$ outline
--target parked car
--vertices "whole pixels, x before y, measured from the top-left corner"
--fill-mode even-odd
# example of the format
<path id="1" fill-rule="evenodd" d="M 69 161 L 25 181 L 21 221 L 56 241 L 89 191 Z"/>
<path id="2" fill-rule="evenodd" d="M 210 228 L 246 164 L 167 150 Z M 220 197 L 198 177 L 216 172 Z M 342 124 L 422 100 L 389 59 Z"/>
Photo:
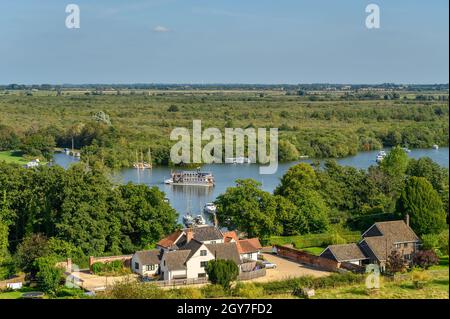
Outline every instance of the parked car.
<path id="1" fill-rule="evenodd" d="M 268 261 L 264 261 L 262 262 L 265 268 L 268 269 L 273 269 L 277 267 L 278 266 L 274 263 L 272 263 Z"/>

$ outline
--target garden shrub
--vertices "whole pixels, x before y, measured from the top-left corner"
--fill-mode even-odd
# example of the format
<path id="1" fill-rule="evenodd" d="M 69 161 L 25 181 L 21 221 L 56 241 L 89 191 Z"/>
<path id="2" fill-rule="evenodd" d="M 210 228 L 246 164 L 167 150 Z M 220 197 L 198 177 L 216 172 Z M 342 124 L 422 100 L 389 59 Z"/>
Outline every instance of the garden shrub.
<path id="1" fill-rule="evenodd" d="M 116 274 L 122 272 L 124 269 L 124 265 L 123 261 L 119 260 L 103 263 L 101 262 L 97 262 L 92 265 L 92 272 L 95 274 L 100 275 L 106 273 L 112 273 Z"/>
<path id="2" fill-rule="evenodd" d="M 424 250 L 417 252 L 414 256 L 413 260 L 414 264 L 421 268 L 426 269 L 427 269 L 432 266 L 435 265 L 439 264 L 439 259 L 436 253 L 432 250 Z"/>
<path id="3" fill-rule="evenodd" d="M 253 283 L 246 283 L 246 284 L 239 282 L 233 290 L 233 295 L 239 297 L 244 298 L 255 299 L 260 298 L 264 296 L 264 288 L 260 286 L 258 286 Z"/>
<path id="4" fill-rule="evenodd" d="M 332 274 L 328 276 L 316 278 L 311 276 L 306 276 L 297 278 L 293 278 L 288 280 L 278 281 L 257 284 L 263 286 L 265 294 L 271 295 L 269 294 L 292 293 L 296 289 L 300 287 L 303 288 L 319 289 L 322 288 L 333 288 L 346 285 L 350 285 L 360 283 L 364 281 L 364 276 L 348 272 L 349 273 L 337 274 Z"/>
<path id="5" fill-rule="evenodd" d="M 418 289 L 422 289 L 430 279 L 430 277 L 426 272 L 418 270 L 414 270 L 412 273 L 411 277 L 412 277 L 413 286 Z"/>
<path id="6" fill-rule="evenodd" d="M 211 284 L 201 287 L 200 289 L 204 298 L 221 298 L 227 296 L 227 293 L 223 287 L 219 285 L 215 285 Z"/>
<path id="7" fill-rule="evenodd" d="M 168 298 L 179 299 L 200 299 L 203 297 L 202 292 L 197 288 L 184 287 L 180 288 L 175 288 L 170 290 L 168 294 Z"/>
<path id="8" fill-rule="evenodd" d="M 424 236 L 423 234 L 421 238 L 422 242 L 422 249 L 427 250 L 434 250 L 437 254 L 438 252 L 440 247 L 439 235 L 437 234 L 425 234 Z"/>
<path id="9" fill-rule="evenodd" d="M 448 229 L 441 232 L 438 237 L 439 241 L 439 248 L 440 252 L 444 255 L 449 255 L 449 231 Z"/>

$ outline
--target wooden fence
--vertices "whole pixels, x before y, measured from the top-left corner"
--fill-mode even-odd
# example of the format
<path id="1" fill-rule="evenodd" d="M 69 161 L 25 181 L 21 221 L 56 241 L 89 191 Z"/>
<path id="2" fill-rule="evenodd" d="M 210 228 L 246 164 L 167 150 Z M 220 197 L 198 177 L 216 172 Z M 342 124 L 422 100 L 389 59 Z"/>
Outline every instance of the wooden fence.
<path id="1" fill-rule="evenodd" d="M 169 287 L 182 286 L 198 284 L 204 284 L 208 283 L 208 279 L 205 277 L 201 278 L 178 279 L 168 280 L 150 281 L 147 283 L 154 284 L 159 287 Z M 241 280 L 241 281 L 254 279 L 257 278 L 262 277 L 266 275 L 266 269 L 264 268 L 253 271 L 247 272 L 243 272 L 239 274 L 237 280 Z"/>
<path id="2" fill-rule="evenodd" d="M 206 278 L 190 278 L 188 279 L 178 279 L 168 280 L 152 281 L 148 282 L 157 285 L 155 286 L 162 287 L 169 287 L 180 286 L 198 284 L 204 284 L 208 283 L 208 279 Z"/>
<path id="3" fill-rule="evenodd" d="M 239 274 L 237 279 L 242 281 L 247 280 L 256 279 L 254 278 L 264 277 L 266 274 L 266 270 L 267 269 L 264 268 L 260 269 L 248 272 L 243 272 Z"/>

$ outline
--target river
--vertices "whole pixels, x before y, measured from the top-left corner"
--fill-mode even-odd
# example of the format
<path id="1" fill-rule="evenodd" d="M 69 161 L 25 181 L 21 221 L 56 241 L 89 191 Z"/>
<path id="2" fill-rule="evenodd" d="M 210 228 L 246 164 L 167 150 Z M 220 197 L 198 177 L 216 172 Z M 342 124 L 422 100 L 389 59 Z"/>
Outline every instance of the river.
<path id="1" fill-rule="evenodd" d="M 129 182 L 142 183 L 151 186 L 156 186 L 164 191 L 172 206 L 182 215 L 189 209 L 192 213 L 196 213 L 200 212 L 205 203 L 214 201 L 217 196 L 225 192 L 228 187 L 233 186 L 236 179 L 252 178 L 258 181 L 262 184 L 262 188 L 266 191 L 272 192 L 279 183 L 280 179 L 289 167 L 301 162 L 312 163 L 311 159 L 307 159 L 299 161 L 279 164 L 277 173 L 272 175 L 259 175 L 259 165 L 253 164 L 234 165 L 230 164 L 218 164 L 204 165 L 201 170 L 213 172 L 216 183 L 215 187 L 183 186 L 178 186 L 166 185 L 162 182 L 170 176 L 171 169 L 167 167 L 156 167 L 150 170 L 124 169 L 114 176 L 115 181 L 125 183 Z M 378 151 L 371 151 L 367 152 L 361 152 L 356 155 L 335 160 L 341 165 L 350 166 L 361 169 L 366 169 L 372 165 L 376 165 L 375 159 Z M 444 167 L 449 167 L 449 147 L 437 149 L 413 149 L 408 155 L 412 158 L 430 157 L 435 162 Z M 57 164 L 67 168 L 70 164 L 78 161 L 78 159 L 58 152 L 55 156 L 55 161 Z"/>

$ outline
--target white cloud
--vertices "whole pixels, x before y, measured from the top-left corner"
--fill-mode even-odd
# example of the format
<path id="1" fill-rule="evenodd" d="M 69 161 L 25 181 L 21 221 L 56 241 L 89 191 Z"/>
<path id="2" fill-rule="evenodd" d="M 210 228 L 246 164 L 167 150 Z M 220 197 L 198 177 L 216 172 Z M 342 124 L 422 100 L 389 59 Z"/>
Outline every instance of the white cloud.
<path id="1" fill-rule="evenodd" d="M 155 32 L 167 32 L 172 31 L 168 28 L 163 26 L 157 25 L 159 26 L 154 27 L 153 30 Z"/>

